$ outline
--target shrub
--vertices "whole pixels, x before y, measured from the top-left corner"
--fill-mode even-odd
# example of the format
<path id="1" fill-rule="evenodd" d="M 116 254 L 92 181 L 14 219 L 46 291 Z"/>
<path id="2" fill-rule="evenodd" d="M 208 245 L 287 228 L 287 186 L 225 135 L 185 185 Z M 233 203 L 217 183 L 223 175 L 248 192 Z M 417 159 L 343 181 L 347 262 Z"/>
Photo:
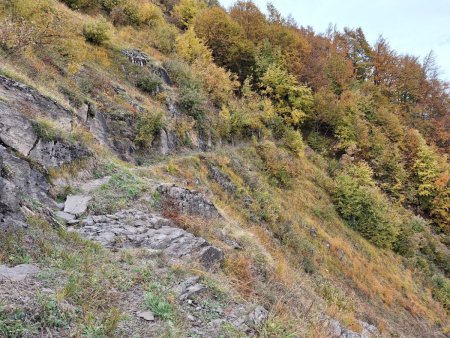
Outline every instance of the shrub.
<path id="1" fill-rule="evenodd" d="M 283 143 L 284 147 L 294 154 L 296 156 L 301 156 L 304 149 L 304 145 L 302 137 L 299 131 L 296 131 L 289 128 L 290 129 L 287 129 L 283 137 Z"/>
<path id="2" fill-rule="evenodd" d="M 107 21 L 103 18 L 96 22 L 86 24 L 83 28 L 83 35 L 88 42 L 99 45 L 109 40 L 109 25 Z"/>
<path id="3" fill-rule="evenodd" d="M 435 276 L 433 279 L 433 285 L 432 289 L 433 297 L 442 303 L 442 304 L 447 311 L 450 311 L 450 280 L 442 276 Z"/>
<path id="4" fill-rule="evenodd" d="M 84 9 L 91 8 L 97 5 L 99 1 L 95 0 L 63 0 L 63 2 L 73 9 Z"/>
<path id="5" fill-rule="evenodd" d="M 179 102 L 180 107 L 185 111 L 187 115 L 194 117 L 197 120 L 201 119 L 204 115 L 205 111 L 206 100 L 202 81 L 195 75 L 189 65 L 182 61 L 178 60 L 172 60 L 165 63 L 165 67 L 174 81 L 175 81 L 179 88 L 180 93 Z"/>
<path id="6" fill-rule="evenodd" d="M 152 38 L 153 46 L 159 50 L 164 53 L 170 53 L 174 51 L 176 43 L 176 38 L 178 34 L 178 30 L 174 25 L 166 24 L 160 24 L 153 27 L 152 32 Z"/>
<path id="7" fill-rule="evenodd" d="M 205 98 L 202 91 L 200 87 L 194 85 L 190 86 L 180 87 L 180 98 L 179 102 L 180 106 L 184 109 L 187 114 L 197 120 L 201 119 L 204 115 L 205 111 Z"/>
<path id="8" fill-rule="evenodd" d="M 257 153 L 261 158 L 272 181 L 277 185 L 284 188 L 290 187 L 292 183 L 292 179 L 298 175 L 297 168 L 292 162 L 292 157 L 289 156 L 285 150 L 276 147 L 274 143 L 269 141 L 265 141 L 257 146 Z"/>
<path id="9" fill-rule="evenodd" d="M 154 95 L 161 91 L 163 83 L 162 82 L 161 78 L 157 75 L 153 73 L 149 75 L 141 78 L 137 81 L 137 87 L 141 90 L 149 94 Z"/>
<path id="10" fill-rule="evenodd" d="M 161 130 L 164 126 L 163 112 L 158 112 L 154 114 L 147 113 L 141 116 L 137 124 L 137 132 L 136 141 L 143 146 L 147 146 L 151 144 L 155 136 L 159 134 Z"/>
<path id="11" fill-rule="evenodd" d="M 125 4 L 123 8 L 124 13 L 127 17 L 129 23 L 138 26 L 143 25 L 147 25 L 152 27 L 159 23 L 164 21 L 162 12 L 160 8 L 153 4 L 147 1 L 143 0 L 128 0 Z"/>
<path id="12" fill-rule="evenodd" d="M 396 224 L 388 218 L 389 216 L 387 202 L 383 200 L 381 194 L 373 187 L 361 185 L 359 181 L 346 173 L 340 173 L 336 179 L 336 188 L 334 194 L 334 199 L 336 207 L 341 216 L 347 221 L 350 226 L 359 232 L 366 238 L 374 244 L 380 247 L 391 247 L 396 238 L 398 231 Z"/>
<path id="13" fill-rule="evenodd" d="M 193 29 L 189 29 L 188 31 L 177 38 L 176 43 L 177 54 L 181 57 L 186 61 L 190 63 L 199 62 L 203 64 L 203 65 L 212 62 L 212 53 L 208 47 L 204 44 L 202 40 L 197 37 Z"/>
<path id="14" fill-rule="evenodd" d="M 323 136 L 316 132 L 312 132 L 308 135 L 307 140 L 307 142 L 310 147 L 317 152 L 321 153 L 322 154 L 326 154 L 330 148 L 331 141 L 328 137 Z"/>
<path id="15" fill-rule="evenodd" d="M 110 12 L 120 5 L 123 4 L 124 0 L 103 0 L 102 4 L 105 9 L 109 12 Z"/>

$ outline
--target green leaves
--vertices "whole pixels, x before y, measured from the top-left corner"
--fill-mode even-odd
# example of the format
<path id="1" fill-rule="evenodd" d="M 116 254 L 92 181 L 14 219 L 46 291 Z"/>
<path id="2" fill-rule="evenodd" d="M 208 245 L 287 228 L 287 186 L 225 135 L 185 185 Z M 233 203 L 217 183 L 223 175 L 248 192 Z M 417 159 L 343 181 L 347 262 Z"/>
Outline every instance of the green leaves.
<path id="1" fill-rule="evenodd" d="M 263 93 L 273 100 L 278 114 L 282 116 L 287 123 L 298 128 L 312 108 L 313 104 L 313 98 L 311 89 L 299 84 L 293 75 L 290 74 L 280 66 L 271 64 L 261 79 L 260 87 L 261 87 Z"/>
<path id="2" fill-rule="evenodd" d="M 335 205 L 339 213 L 348 223 L 353 228 L 374 244 L 380 247 L 385 247 L 390 248 L 395 240 L 397 235 L 399 227 L 394 220 L 387 219 L 388 211 L 388 204 L 377 189 L 371 186 L 373 183 L 368 180 L 367 168 L 364 166 L 359 168 L 353 165 L 350 171 L 340 173 L 336 178 L 336 188 L 334 192 L 334 197 Z"/>

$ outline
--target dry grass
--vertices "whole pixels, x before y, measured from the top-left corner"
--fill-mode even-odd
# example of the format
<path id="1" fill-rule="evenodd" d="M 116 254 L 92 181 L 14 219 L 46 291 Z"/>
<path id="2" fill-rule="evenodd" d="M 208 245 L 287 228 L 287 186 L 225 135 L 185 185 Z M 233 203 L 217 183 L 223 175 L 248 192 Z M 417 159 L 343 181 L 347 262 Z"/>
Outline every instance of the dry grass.
<path id="1" fill-rule="evenodd" d="M 179 162 L 175 161 L 175 166 L 184 170 L 171 173 L 185 182 L 191 182 L 197 178 L 203 185 L 207 184 L 211 190 L 213 199 L 229 219 L 236 223 L 230 228 L 233 233 L 234 225 L 240 230 L 245 249 L 240 253 L 233 253 L 229 256 L 225 265 L 225 273 L 243 297 L 265 297 L 261 288 L 267 288 L 271 283 L 275 283 L 284 289 L 307 290 L 306 293 L 313 294 L 318 292 L 328 303 L 328 312 L 356 333 L 361 330 L 358 318 L 364 317 L 369 313 L 373 322 L 378 323 L 384 332 L 406 328 L 392 326 L 392 319 L 400 313 L 414 328 L 415 318 L 425 318 L 429 326 L 434 326 L 436 320 L 445 323 L 447 319 L 445 311 L 432 297 L 430 291 L 415 278 L 413 272 L 404 267 L 401 258 L 391 252 L 379 249 L 370 244 L 342 223 L 334 209 L 326 188 L 332 183 L 320 169 L 304 159 L 299 165 L 301 173 L 289 189 L 275 189 L 271 186 L 271 203 L 282 206 L 281 219 L 291 223 L 292 235 L 305 240 L 304 244 L 300 240 L 299 245 L 310 245 L 314 251 L 312 258 L 314 269 L 313 276 L 321 276 L 341 294 L 335 296 L 332 288 L 323 295 L 316 281 L 304 273 L 298 257 L 274 239 L 272 233 L 260 225 L 253 225 L 249 222 L 239 196 L 232 196 L 208 177 L 206 161 L 213 160 L 231 179 L 243 195 L 255 193 L 248 189 L 240 172 L 234 171 L 231 167 L 229 158 L 244 156 L 243 162 L 257 164 L 254 158 L 245 157 L 245 153 L 236 153 L 216 156 L 202 160 L 200 167 L 198 161 L 192 160 Z M 271 308 L 277 308 L 276 318 L 285 317 L 294 323 L 299 315 L 292 312 L 290 308 L 272 303 Z M 267 276 L 264 282 L 256 272 L 258 251 L 263 253 Z M 311 321 L 310 330 L 320 336 L 321 328 L 318 322 Z M 279 221 L 267 224 L 269 230 L 279 228 Z M 313 237 L 310 233 L 311 227 L 316 230 L 317 236 Z M 257 168 L 256 172 L 263 181 L 265 173 L 259 174 Z M 297 307 L 301 308 L 305 304 L 297 303 Z M 297 301 L 305 301 L 300 297 Z M 292 297 L 294 304 L 296 298 Z"/>

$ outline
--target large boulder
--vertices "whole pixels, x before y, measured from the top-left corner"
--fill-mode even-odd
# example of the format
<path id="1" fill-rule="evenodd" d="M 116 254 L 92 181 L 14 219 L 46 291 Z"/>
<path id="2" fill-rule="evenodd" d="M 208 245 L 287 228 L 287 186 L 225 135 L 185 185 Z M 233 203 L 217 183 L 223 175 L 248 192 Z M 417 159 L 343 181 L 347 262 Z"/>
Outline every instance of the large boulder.
<path id="1" fill-rule="evenodd" d="M 35 200 L 45 205 L 52 205 L 52 200 L 48 197 L 49 187 L 47 180 L 43 174 L 31 166 L 29 162 L 18 156 L 10 149 L 0 145 L 0 223 L 4 226 L 9 226 L 23 219 L 20 214 L 19 210 L 21 205 L 24 200 Z"/>
<path id="2" fill-rule="evenodd" d="M 18 110 L 0 101 L 0 141 L 5 145 L 14 149 L 23 155 L 27 156 L 35 144 L 37 139 L 37 136 L 29 119 L 25 118 Z"/>
<path id="3" fill-rule="evenodd" d="M 173 208 L 177 212 L 201 216 L 207 218 L 217 218 L 221 216 L 214 204 L 199 192 L 171 184 L 162 184 L 156 188 L 165 201 L 167 208 Z"/>
<path id="4" fill-rule="evenodd" d="M 85 213 L 88 207 L 88 204 L 91 199 L 91 197 L 86 195 L 69 195 L 66 200 L 64 210 L 65 213 L 71 214 L 78 217 Z"/>
<path id="5" fill-rule="evenodd" d="M 47 141 L 40 139 L 29 153 L 30 158 L 39 163 L 46 169 L 58 167 L 76 160 L 89 157 L 91 154 L 85 147 L 77 143 L 72 143 L 63 139 L 47 140 Z"/>

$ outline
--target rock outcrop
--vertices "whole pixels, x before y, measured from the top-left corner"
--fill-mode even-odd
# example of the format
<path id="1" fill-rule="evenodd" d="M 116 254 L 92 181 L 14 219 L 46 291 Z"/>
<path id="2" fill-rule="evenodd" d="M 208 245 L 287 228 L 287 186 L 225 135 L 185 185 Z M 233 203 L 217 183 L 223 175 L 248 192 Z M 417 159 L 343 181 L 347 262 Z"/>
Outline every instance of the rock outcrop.
<path id="1" fill-rule="evenodd" d="M 24 116 L 32 118 L 37 116 L 49 119 L 55 123 L 60 128 L 65 131 L 70 131 L 74 120 L 77 116 L 57 102 L 45 96 L 44 96 L 34 89 L 21 83 L 0 75 L 0 94 L 2 105 L 0 109 L 2 111 L 6 106 L 19 112 Z"/>
<path id="2" fill-rule="evenodd" d="M 151 214 L 136 210 L 123 210 L 115 214 L 111 215 L 90 216 L 80 222 L 80 227 L 72 229 L 88 239 L 96 241 L 110 248 L 146 248 L 152 250 L 158 250 L 171 257 L 176 258 L 196 258 L 207 268 L 212 268 L 223 260 L 223 254 L 221 250 L 211 245 L 205 240 L 189 233 L 182 229 L 175 227 L 172 221 L 166 219 L 154 214 Z"/>
<path id="3" fill-rule="evenodd" d="M 215 181 L 226 191 L 231 194 L 236 192 L 237 188 L 236 187 L 232 182 L 229 176 L 221 171 L 217 166 L 209 162 L 207 162 L 209 176 Z"/>
<path id="4" fill-rule="evenodd" d="M 24 219 L 20 211 L 23 200 L 36 200 L 43 204 L 51 205 L 53 201 L 48 196 L 49 186 L 47 181 L 42 173 L 32 167 L 29 162 L 19 156 L 11 149 L 0 145 L 0 227 L 4 227 L 25 226 Z"/>
<path id="5" fill-rule="evenodd" d="M 172 208 L 176 211 L 182 213 L 201 216 L 207 218 L 218 218 L 220 215 L 217 209 L 212 202 L 207 199 L 199 192 L 181 187 L 171 184 L 162 184 L 157 187 L 157 191 L 161 194 L 168 208 Z"/>
<path id="6" fill-rule="evenodd" d="M 46 169 L 59 167 L 74 160 L 89 156 L 91 152 L 76 142 L 70 142 L 59 137 L 52 139 L 42 138 L 36 127 L 35 118 L 45 118 L 50 120 L 63 132 L 70 132 L 73 120 L 78 118 L 57 102 L 40 94 L 35 90 L 27 86 L 3 76 L 0 76 L 0 195 L 0 222 L 3 227 L 19 225 L 25 226 L 20 210 L 24 202 L 37 201 L 43 205 L 52 207 L 56 204 L 48 195 L 50 188 L 45 176 Z"/>
<path id="7" fill-rule="evenodd" d="M 29 154 L 29 157 L 40 164 L 46 169 L 60 167 L 65 164 L 73 161 L 91 156 L 91 153 L 84 147 L 76 143 L 71 143 L 63 139 L 47 140 L 47 141 L 39 139 Z"/>
<path id="8" fill-rule="evenodd" d="M 132 63 L 142 67 L 146 66 L 147 64 L 150 60 L 147 54 L 136 49 L 126 49 L 122 50 L 122 52 Z"/>

